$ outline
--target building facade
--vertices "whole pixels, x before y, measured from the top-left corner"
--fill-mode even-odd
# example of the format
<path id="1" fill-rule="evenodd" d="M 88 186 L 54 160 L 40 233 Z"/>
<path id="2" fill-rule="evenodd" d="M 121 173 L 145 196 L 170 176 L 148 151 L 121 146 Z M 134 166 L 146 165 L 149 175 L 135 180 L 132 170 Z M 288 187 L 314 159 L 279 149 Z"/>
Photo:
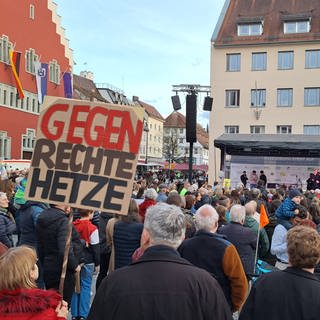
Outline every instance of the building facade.
<path id="1" fill-rule="evenodd" d="M 320 135 L 320 82 L 320 2 L 316 0 L 305 1 L 283 0 L 226 0 L 219 19 L 212 37 L 211 52 L 211 85 L 214 104 L 210 120 L 209 182 L 217 179 L 221 166 L 221 154 L 219 149 L 214 147 L 213 141 L 223 134 L 295 134 Z"/>
<path id="2" fill-rule="evenodd" d="M 165 120 L 164 127 L 164 149 L 165 157 L 172 162 L 173 161 L 181 163 L 182 162 L 188 163 L 189 159 L 189 151 L 190 144 L 186 140 L 186 117 L 180 113 L 174 110 Z M 197 124 L 197 142 L 193 144 L 193 165 L 207 165 L 208 163 L 209 150 L 208 149 L 208 133 L 200 126 L 202 125 Z"/>
<path id="3" fill-rule="evenodd" d="M 47 95 L 54 96 L 64 96 L 64 87 L 62 79 L 63 72 L 68 72 L 72 70 L 73 62 L 72 52 L 69 47 L 68 41 L 65 37 L 64 30 L 60 24 L 60 18 L 57 14 L 56 5 L 52 0 L 42 1 L 38 0 L 34 1 L 2 0 L 1 5 L 2 16 L 0 20 L 0 144 L 0 159 L 30 159 L 35 141 L 37 120 L 41 107 L 38 102 L 35 68 L 35 61 L 48 63 Z M 21 53 L 19 78 L 23 89 L 24 98 L 19 100 L 9 57 L 10 49 Z"/>
<path id="4" fill-rule="evenodd" d="M 164 120 L 160 113 L 156 109 L 155 107 L 140 100 L 135 101 L 142 107 L 144 108 L 145 112 L 144 134 L 143 134 L 140 146 L 139 157 L 139 163 L 152 164 L 160 164 L 164 161 L 163 156 L 163 126 Z"/>

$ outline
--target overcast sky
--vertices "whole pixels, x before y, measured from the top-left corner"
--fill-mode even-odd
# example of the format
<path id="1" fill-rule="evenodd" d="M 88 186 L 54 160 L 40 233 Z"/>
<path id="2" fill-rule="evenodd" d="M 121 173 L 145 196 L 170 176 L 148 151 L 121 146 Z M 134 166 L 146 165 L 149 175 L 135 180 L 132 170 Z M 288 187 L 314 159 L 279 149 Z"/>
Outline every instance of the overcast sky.
<path id="1" fill-rule="evenodd" d="M 163 0 L 159 1 L 145 0 L 120 0 L 116 1 L 100 0 L 54 0 L 58 5 L 58 13 L 61 17 L 61 24 L 66 30 L 66 35 L 70 42 L 70 46 L 74 51 L 74 59 L 76 63 L 74 73 L 78 74 L 83 70 L 88 70 L 94 72 L 94 82 L 99 83 L 108 83 L 123 90 L 127 97 L 138 96 L 141 100 L 150 104 L 157 108 L 164 118 L 172 112 L 171 95 L 172 85 L 184 83 L 191 84 L 210 85 L 210 40 L 225 0 Z M 208 116 L 208 112 L 202 112 L 204 93 L 198 98 L 198 121 L 204 125 L 206 122 L 203 118 Z M 184 95 L 180 93 L 180 102 L 185 105 L 185 99 Z M 180 111 L 185 114 L 184 108 Z"/>

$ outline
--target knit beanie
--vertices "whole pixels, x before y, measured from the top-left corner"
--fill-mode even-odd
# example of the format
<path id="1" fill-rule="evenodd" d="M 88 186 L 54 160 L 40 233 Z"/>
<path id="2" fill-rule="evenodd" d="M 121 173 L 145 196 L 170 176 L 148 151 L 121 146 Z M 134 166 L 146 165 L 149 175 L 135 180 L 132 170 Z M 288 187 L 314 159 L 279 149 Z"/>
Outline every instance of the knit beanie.
<path id="1" fill-rule="evenodd" d="M 291 199 L 295 198 L 293 197 L 301 196 L 301 194 L 299 190 L 297 189 L 291 189 L 289 192 L 289 198 Z"/>

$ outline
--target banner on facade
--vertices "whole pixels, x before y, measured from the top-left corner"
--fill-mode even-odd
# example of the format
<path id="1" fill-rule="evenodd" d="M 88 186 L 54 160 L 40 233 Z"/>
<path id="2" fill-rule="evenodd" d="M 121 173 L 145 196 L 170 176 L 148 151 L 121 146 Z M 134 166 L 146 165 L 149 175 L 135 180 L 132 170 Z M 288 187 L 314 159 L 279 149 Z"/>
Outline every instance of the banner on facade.
<path id="1" fill-rule="evenodd" d="M 106 211 L 110 213 L 127 214 L 138 157 L 140 142 L 143 129 L 143 115 L 144 111 L 142 108 L 50 97 L 45 97 L 43 108 L 39 117 L 37 128 L 37 138 L 33 154 L 25 195 L 26 199 L 56 204 L 63 204 L 78 208 Z"/>

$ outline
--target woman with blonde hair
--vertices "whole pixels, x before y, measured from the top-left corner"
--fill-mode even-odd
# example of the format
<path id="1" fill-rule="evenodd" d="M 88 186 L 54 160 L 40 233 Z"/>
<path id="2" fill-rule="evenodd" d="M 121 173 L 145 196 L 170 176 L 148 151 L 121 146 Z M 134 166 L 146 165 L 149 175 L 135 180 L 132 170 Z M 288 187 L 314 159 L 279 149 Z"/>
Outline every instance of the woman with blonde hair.
<path id="1" fill-rule="evenodd" d="M 16 319 L 23 320 L 38 320 L 42 319 L 51 320 L 63 320 L 67 319 L 68 313 L 67 304 L 56 291 L 38 289 L 36 285 L 36 280 L 38 277 L 37 256 L 34 249 L 26 246 L 19 246 L 21 247 L 11 248 L 0 257 L 0 319 L 4 320 L 8 319 L 12 320 Z"/>

